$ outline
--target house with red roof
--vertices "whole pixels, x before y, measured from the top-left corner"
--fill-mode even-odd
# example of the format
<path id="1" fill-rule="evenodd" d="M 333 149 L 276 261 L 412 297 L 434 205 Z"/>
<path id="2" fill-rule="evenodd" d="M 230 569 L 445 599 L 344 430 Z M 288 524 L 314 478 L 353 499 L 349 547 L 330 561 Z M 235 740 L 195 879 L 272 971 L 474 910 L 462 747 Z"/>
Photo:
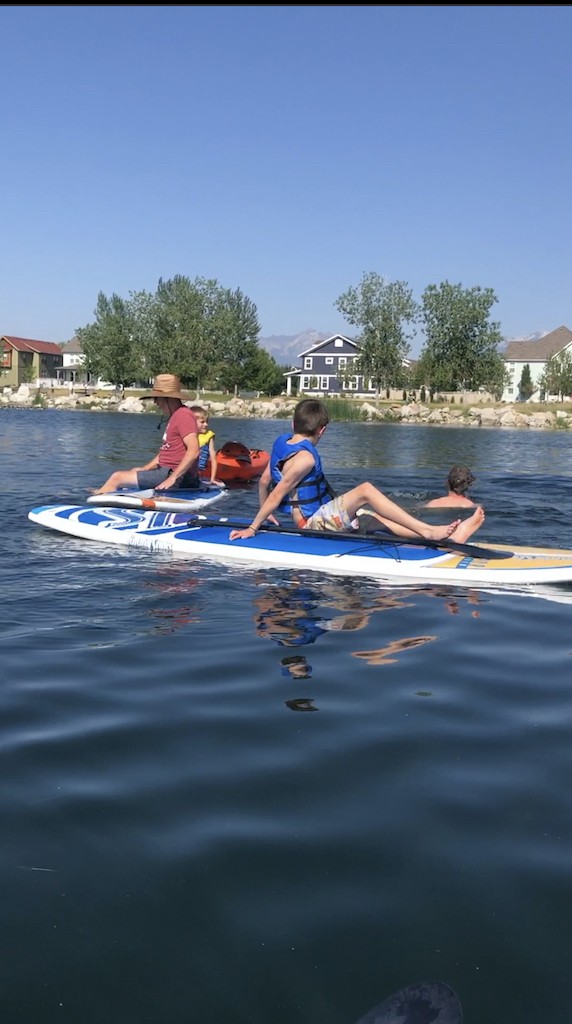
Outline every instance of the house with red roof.
<path id="1" fill-rule="evenodd" d="M 55 343 L 3 335 L 0 339 L 0 385 L 17 389 L 23 382 L 38 387 L 42 384 L 55 384 L 63 366 L 63 355 L 60 346 Z"/>

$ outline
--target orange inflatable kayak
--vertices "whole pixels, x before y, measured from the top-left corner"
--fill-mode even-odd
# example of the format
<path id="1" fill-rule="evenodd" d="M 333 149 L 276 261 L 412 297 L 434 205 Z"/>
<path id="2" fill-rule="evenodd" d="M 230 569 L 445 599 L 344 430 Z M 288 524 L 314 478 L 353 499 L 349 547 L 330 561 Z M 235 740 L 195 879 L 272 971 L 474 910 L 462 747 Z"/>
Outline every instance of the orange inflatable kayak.
<path id="1" fill-rule="evenodd" d="M 217 452 L 217 478 L 223 482 L 234 481 L 247 481 L 259 477 L 269 462 L 269 452 L 257 449 L 249 449 L 240 442 L 228 441 Z M 210 459 L 205 469 L 200 472 L 201 477 L 210 479 Z"/>

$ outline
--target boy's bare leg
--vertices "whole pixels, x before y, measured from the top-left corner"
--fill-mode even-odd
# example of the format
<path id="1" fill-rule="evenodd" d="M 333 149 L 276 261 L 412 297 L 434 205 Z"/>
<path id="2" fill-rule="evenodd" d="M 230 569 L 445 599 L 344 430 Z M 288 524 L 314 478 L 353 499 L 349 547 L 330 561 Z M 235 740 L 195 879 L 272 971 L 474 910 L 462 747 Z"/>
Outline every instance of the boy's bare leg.
<path id="1" fill-rule="evenodd" d="M 352 519 L 359 508 L 366 503 L 372 506 L 375 512 L 386 521 L 385 525 L 394 532 L 399 533 L 403 536 L 408 535 L 403 531 L 409 531 L 413 537 L 419 536 L 424 539 L 437 541 L 450 537 L 460 524 L 460 520 L 456 519 L 452 523 L 442 526 L 432 526 L 415 518 L 386 496 L 368 481 L 343 494 L 344 504 L 349 515 Z M 396 527 L 402 528 L 396 531 Z"/>
<path id="2" fill-rule="evenodd" d="M 462 520 L 449 536 L 451 540 L 463 543 L 467 541 L 483 524 L 485 520 L 485 513 L 482 507 L 478 506 L 472 515 Z M 363 510 L 366 515 L 372 519 L 378 520 L 383 526 L 402 537 L 414 539 L 420 535 L 403 527 L 396 527 L 396 523 L 370 510 Z"/>

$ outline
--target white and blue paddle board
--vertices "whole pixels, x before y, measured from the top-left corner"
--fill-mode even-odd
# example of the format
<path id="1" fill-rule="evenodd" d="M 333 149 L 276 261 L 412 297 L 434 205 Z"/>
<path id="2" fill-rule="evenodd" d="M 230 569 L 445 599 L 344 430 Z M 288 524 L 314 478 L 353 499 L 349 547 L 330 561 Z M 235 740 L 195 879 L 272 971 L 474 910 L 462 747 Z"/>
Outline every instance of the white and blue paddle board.
<path id="1" fill-rule="evenodd" d="M 179 556 L 287 568 L 291 567 L 341 575 L 352 575 L 390 582 L 461 584 L 466 586 L 507 584 L 513 586 L 572 582 L 572 550 L 460 544 L 440 547 L 401 541 L 390 536 L 355 535 L 301 531 L 291 528 L 264 527 L 254 536 L 243 540 L 229 541 L 230 529 L 248 525 L 249 520 L 235 520 L 161 511 L 70 505 L 52 505 L 33 508 L 28 515 L 31 521 L 43 527 L 79 538 L 175 554 Z"/>
<path id="2" fill-rule="evenodd" d="M 171 490 L 151 490 L 123 489 L 112 492 L 100 494 L 93 494 L 86 499 L 88 504 L 100 507 L 115 507 L 131 509 L 140 509 L 169 512 L 193 512 L 209 506 L 228 494 L 227 489 L 208 484 L 203 484 L 197 488 L 190 490 L 181 489 Z"/>

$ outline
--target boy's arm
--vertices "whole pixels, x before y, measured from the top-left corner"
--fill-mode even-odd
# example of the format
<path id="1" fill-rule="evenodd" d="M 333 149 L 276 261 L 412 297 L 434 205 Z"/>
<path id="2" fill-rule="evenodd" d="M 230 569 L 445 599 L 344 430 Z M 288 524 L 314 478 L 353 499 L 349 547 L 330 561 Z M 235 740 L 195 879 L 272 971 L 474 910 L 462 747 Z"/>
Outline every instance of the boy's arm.
<path id="1" fill-rule="evenodd" d="M 259 479 L 258 489 L 259 507 L 261 510 L 267 499 L 271 489 L 271 478 L 270 463 L 268 463 L 262 473 Z M 271 513 L 266 517 L 275 525 L 279 525 L 278 519 Z"/>
<path id="2" fill-rule="evenodd" d="M 250 526 L 240 530 L 233 530 L 230 535 L 230 540 L 243 539 L 254 535 L 268 517 L 274 520 L 273 513 L 285 497 L 296 488 L 298 484 L 308 473 L 315 463 L 313 457 L 309 452 L 300 451 L 287 461 L 284 467 L 282 480 L 270 491 L 271 476 L 269 466 L 266 467 L 259 481 L 259 499 L 262 503 Z"/>
<path id="3" fill-rule="evenodd" d="M 216 483 L 216 479 L 218 467 L 218 461 L 215 447 L 214 442 L 214 438 L 211 438 L 209 442 L 209 448 L 210 470 L 211 479 L 210 480 L 211 484 Z"/>

